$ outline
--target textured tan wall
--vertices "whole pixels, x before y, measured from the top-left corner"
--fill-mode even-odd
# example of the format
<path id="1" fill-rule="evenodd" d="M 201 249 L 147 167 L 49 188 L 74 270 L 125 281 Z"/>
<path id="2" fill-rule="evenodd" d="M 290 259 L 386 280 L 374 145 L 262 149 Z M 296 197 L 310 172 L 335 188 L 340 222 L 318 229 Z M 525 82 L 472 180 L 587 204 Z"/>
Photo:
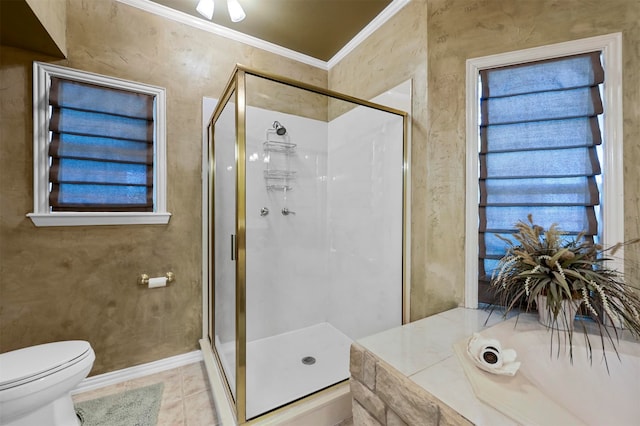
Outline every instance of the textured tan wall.
<path id="1" fill-rule="evenodd" d="M 413 0 L 380 30 L 329 73 L 329 88 L 368 98 L 410 77 L 414 78 L 413 101 L 412 173 L 411 318 L 417 319 L 463 303 L 464 289 L 465 122 L 465 60 L 470 58 L 616 32 L 623 32 L 624 135 L 625 139 L 625 238 L 640 236 L 640 50 L 640 3 L 635 0 L 560 0 Z M 639 283 L 640 247 L 627 248 L 627 271 L 631 282 Z"/>
<path id="2" fill-rule="evenodd" d="M 26 2 L 33 11 L 40 21 L 62 53 L 66 55 L 67 52 L 66 47 L 66 0 L 26 0 Z"/>
<path id="3" fill-rule="evenodd" d="M 168 209 L 173 215 L 168 226 L 124 226 L 37 228 L 24 215 L 32 210 L 32 137 L 31 66 L 33 60 L 52 60 L 34 53 L 2 46 L 1 50 L 0 135 L 0 352 L 63 339 L 85 339 L 91 342 L 97 356 L 92 374 L 120 369 L 197 349 L 201 331 L 201 108 L 203 96 L 219 97 L 236 62 L 323 87 L 327 86 L 327 72 L 150 14 L 112 0 L 69 0 L 67 7 L 67 40 L 68 60 L 55 62 L 70 67 L 165 87 L 167 91 L 167 141 Z M 167 288 L 150 290 L 138 287 L 135 280 L 142 271 L 156 277 L 172 270 L 176 275 L 176 282 Z"/>
<path id="4" fill-rule="evenodd" d="M 255 107 L 277 112 L 295 115 L 321 121 L 327 121 L 328 100 L 326 96 L 317 94 L 282 82 L 277 82 L 255 75 L 248 74 L 246 80 L 246 102 L 247 106 Z"/>

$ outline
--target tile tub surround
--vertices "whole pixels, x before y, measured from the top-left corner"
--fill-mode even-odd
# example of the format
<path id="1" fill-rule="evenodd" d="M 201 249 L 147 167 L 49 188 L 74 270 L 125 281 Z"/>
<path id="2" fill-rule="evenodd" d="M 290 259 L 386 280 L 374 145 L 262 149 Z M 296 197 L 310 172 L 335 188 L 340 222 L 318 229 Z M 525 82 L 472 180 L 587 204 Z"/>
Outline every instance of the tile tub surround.
<path id="1" fill-rule="evenodd" d="M 485 325 L 488 313 L 482 310 L 457 308 L 399 327 L 358 340 L 351 348 L 350 367 L 351 376 L 350 383 L 353 400 L 353 425 L 489 425 L 496 426 L 517 424 L 506 416 L 477 399 L 453 350 L 454 343 L 503 320 L 500 313 L 493 313 Z"/>

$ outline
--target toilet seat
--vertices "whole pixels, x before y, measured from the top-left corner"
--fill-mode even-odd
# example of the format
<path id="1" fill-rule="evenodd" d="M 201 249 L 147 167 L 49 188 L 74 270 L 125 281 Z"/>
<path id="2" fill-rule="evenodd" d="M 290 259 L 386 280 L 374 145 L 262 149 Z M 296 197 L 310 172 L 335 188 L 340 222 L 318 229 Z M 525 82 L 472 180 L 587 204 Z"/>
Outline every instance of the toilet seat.
<path id="1" fill-rule="evenodd" d="M 91 354 L 91 345 L 85 341 L 64 341 L 38 345 L 1 354 L 0 359 L 0 391 L 7 390 L 42 378 L 69 367 L 81 361 Z"/>

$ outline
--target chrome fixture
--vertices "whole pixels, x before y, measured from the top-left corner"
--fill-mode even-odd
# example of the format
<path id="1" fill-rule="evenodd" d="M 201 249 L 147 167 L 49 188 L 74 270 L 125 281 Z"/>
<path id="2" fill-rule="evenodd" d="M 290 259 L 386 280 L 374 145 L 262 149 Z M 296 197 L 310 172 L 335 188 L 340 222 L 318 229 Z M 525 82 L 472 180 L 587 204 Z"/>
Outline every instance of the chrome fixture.
<path id="1" fill-rule="evenodd" d="M 232 22 L 239 22 L 245 19 L 246 15 L 243 9 L 238 0 L 227 0 L 227 6 L 229 15 Z M 214 4 L 214 0 L 200 0 L 196 7 L 196 11 L 206 18 L 210 20 L 213 18 L 215 6 Z"/>
<path id="2" fill-rule="evenodd" d="M 273 127 L 276 131 L 277 135 L 283 136 L 284 135 L 288 132 L 287 131 L 285 127 L 281 125 L 281 123 L 277 121 L 274 121 L 273 126 Z"/>
<path id="3" fill-rule="evenodd" d="M 260 216 L 267 216 L 269 213 L 269 209 L 266 207 L 264 207 L 260 209 Z"/>
<path id="4" fill-rule="evenodd" d="M 281 214 L 286 216 L 290 214 L 296 214 L 296 212 L 292 211 L 291 211 L 286 207 L 284 207 L 281 212 L 283 213 Z"/>

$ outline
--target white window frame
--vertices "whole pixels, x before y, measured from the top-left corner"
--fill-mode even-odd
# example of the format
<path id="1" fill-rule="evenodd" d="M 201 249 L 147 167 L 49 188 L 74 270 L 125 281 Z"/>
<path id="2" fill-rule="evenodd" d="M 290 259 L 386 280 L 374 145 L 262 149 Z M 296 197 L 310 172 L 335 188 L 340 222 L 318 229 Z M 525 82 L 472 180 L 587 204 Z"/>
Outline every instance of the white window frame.
<path id="1" fill-rule="evenodd" d="M 26 214 L 37 227 L 54 226 L 115 225 L 138 224 L 168 224 L 171 214 L 166 209 L 166 94 L 164 88 L 158 87 L 41 62 L 33 62 L 33 149 L 34 203 L 33 212 Z M 155 97 L 154 134 L 154 167 L 153 188 L 154 210 L 150 212 L 58 212 L 50 210 L 49 201 L 49 122 L 51 118 L 49 104 L 49 93 L 52 76 L 60 78 L 147 94 Z"/>
<path id="2" fill-rule="evenodd" d="M 484 69 L 518 64 L 596 51 L 601 51 L 605 75 L 603 91 L 604 113 L 603 125 L 602 192 L 601 226 L 602 241 L 605 247 L 624 241 L 623 117 L 622 96 L 622 33 L 614 33 L 606 35 L 471 59 L 466 60 L 466 187 L 465 236 L 465 308 L 478 308 L 478 232 L 479 198 L 478 191 L 479 107 L 479 96 L 481 89 L 479 83 L 479 72 Z M 609 265 L 624 274 L 624 252 L 619 249 L 615 258 Z"/>

